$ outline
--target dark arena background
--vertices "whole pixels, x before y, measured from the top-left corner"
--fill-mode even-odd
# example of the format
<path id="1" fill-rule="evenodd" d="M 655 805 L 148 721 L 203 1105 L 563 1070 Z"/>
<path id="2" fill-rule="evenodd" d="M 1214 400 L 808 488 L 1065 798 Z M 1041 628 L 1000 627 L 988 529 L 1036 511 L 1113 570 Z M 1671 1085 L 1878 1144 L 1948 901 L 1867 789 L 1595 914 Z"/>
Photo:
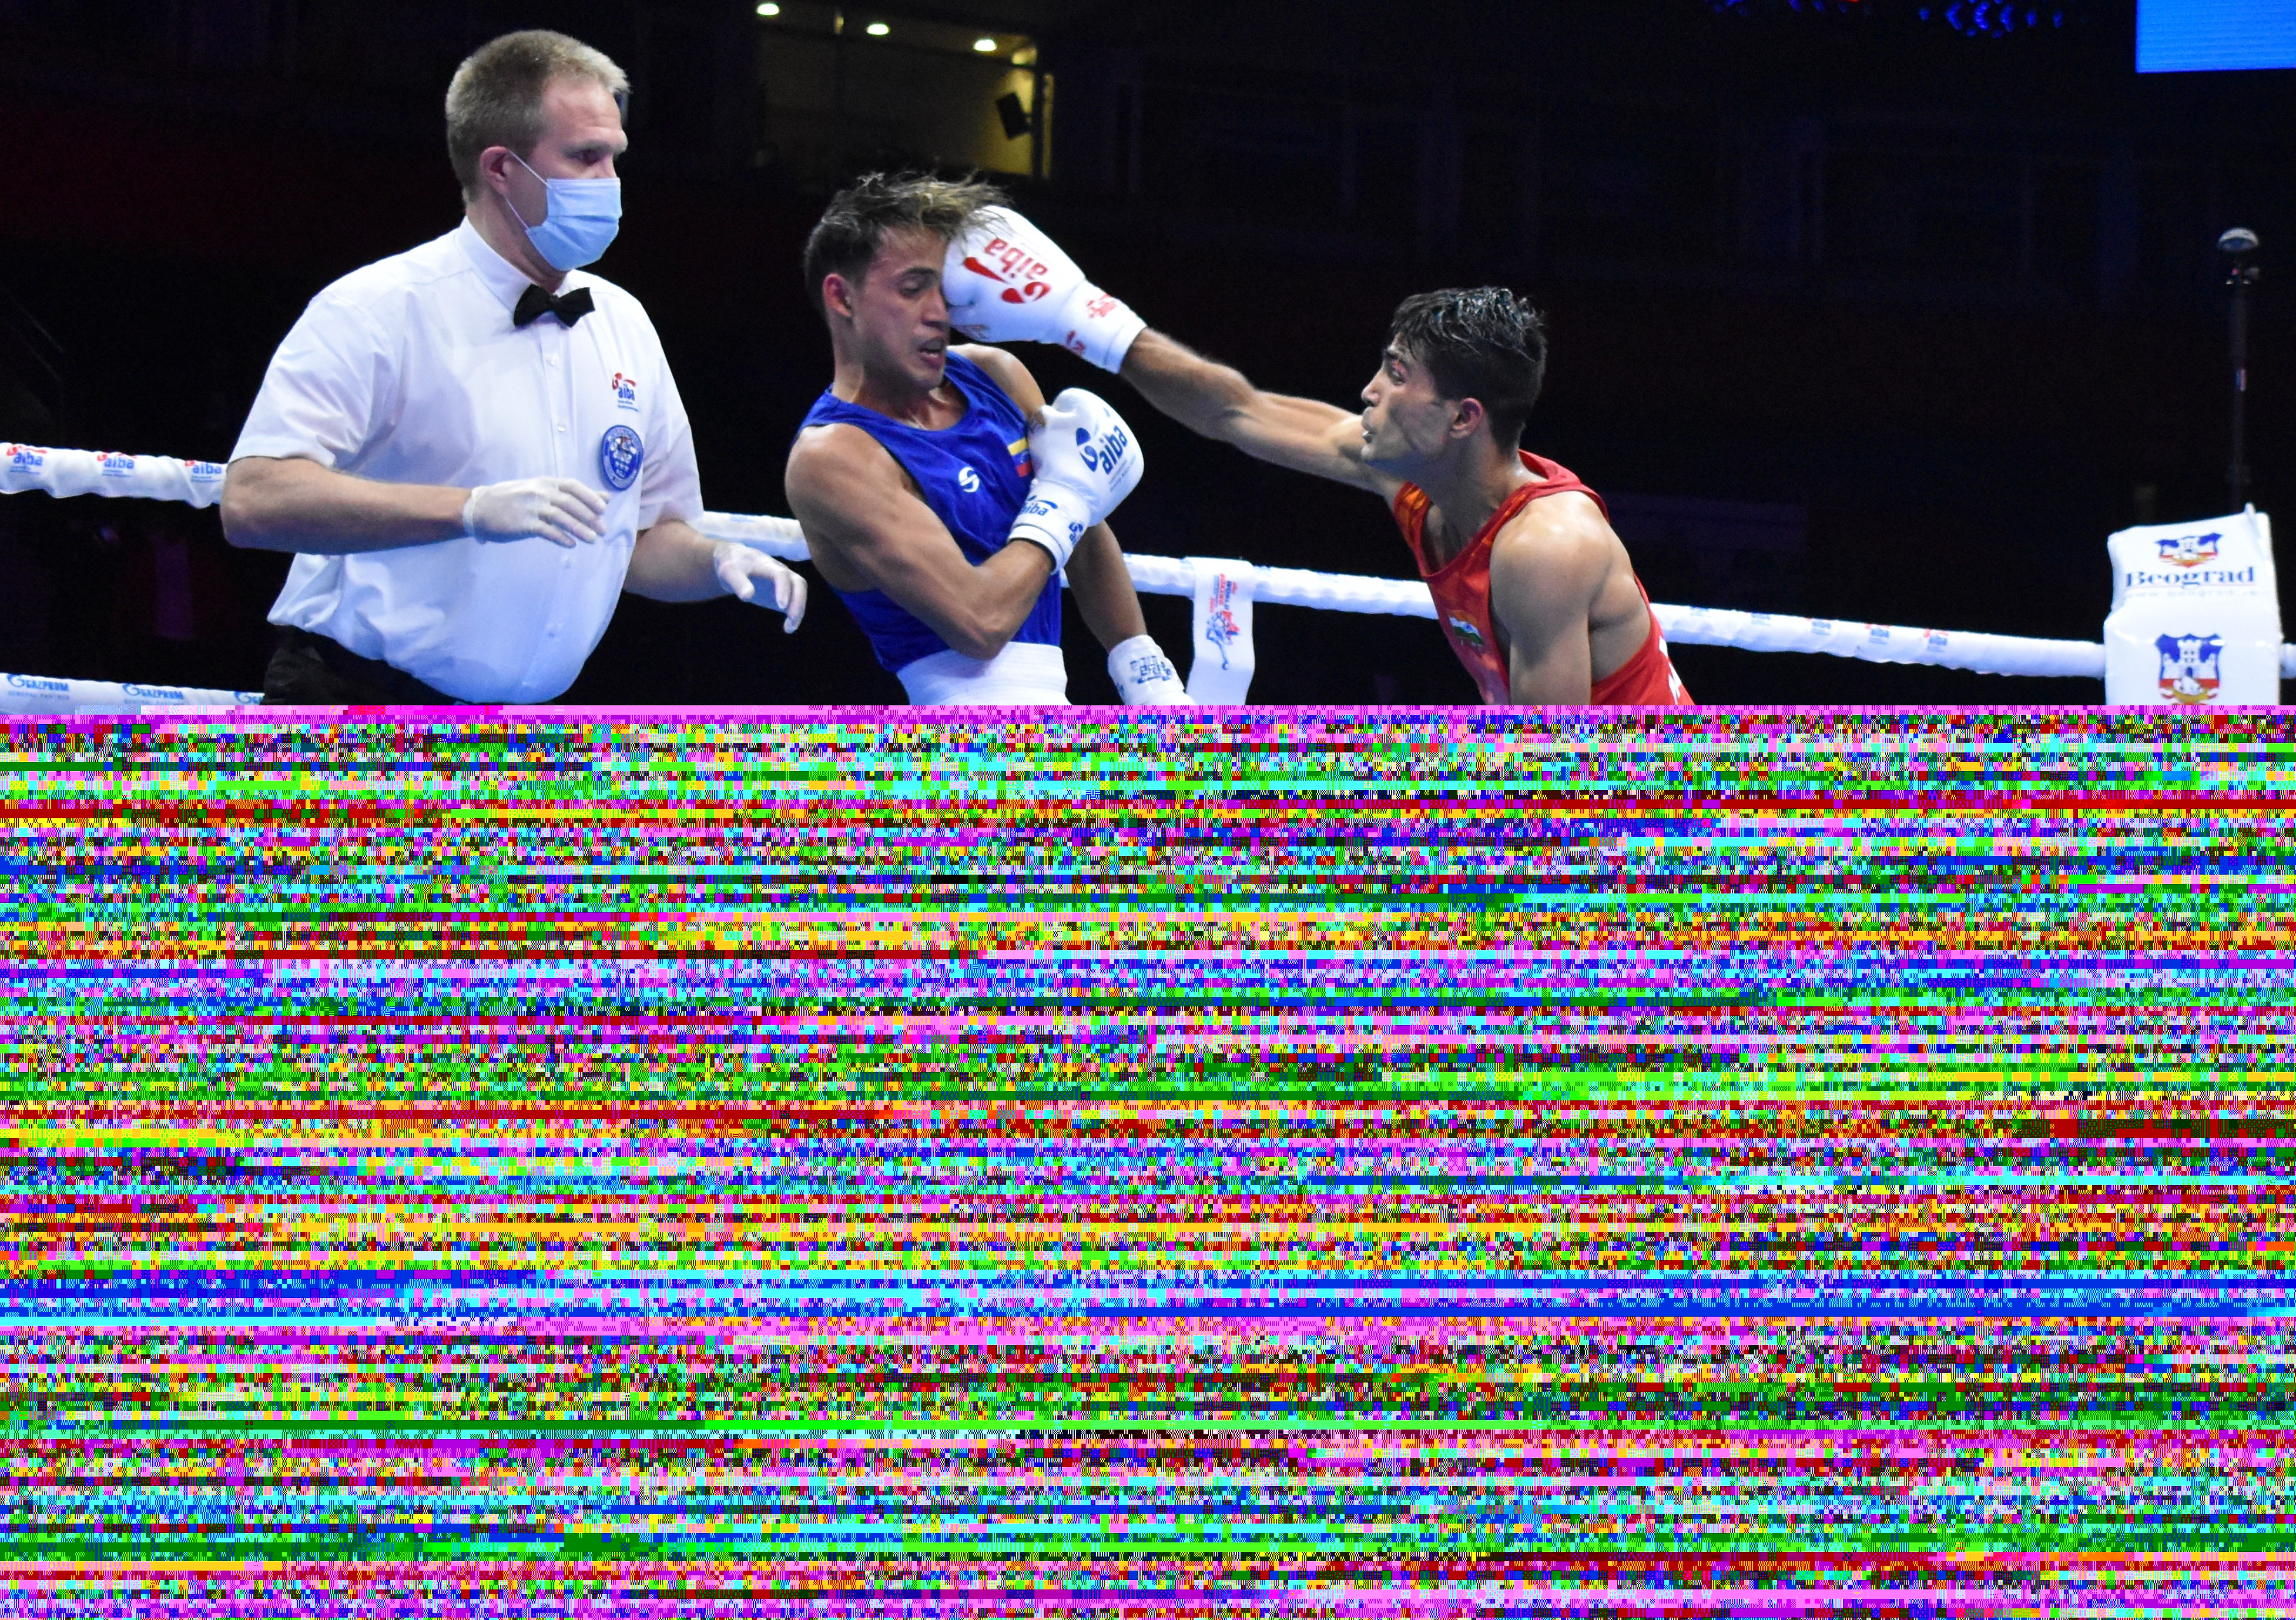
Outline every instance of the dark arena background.
<path id="1" fill-rule="evenodd" d="M 540 708 L 21 712 L 77 681 L 242 692 L 261 685 L 285 555 L 226 545 L 213 506 L 0 493 L 7 858 L 0 1610 L 11 1616 L 2256 1616 L 2296 1613 L 2288 1402 L 2296 1117 L 2295 741 L 2272 705 L 2100 708 L 2098 681 L 1676 643 L 1697 709 L 1487 709 L 1430 620 L 1259 604 L 1250 707 L 1125 710 L 1070 614 L 1071 710 L 914 711 L 825 587 L 797 636 L 747 605 L 623 600 L 575 687 Z M 2296 57 L 2264 0 L 1837 0 L 837 4 L 804 0 L 0 0 L 0 441 L 223 460 L 282 337 L 320 287 L 455 224 L 439 107 L 456 62 L 507 29 L 562 29 L 630 71 L 626 220 L 598 270 L 644 300 L 690 410 L 712 511 L 781 515 L 787 448 L 831 361 L 797 259 L 830 191 L 867 168 L 980 169 L 1148 318 L 1283 391 L 1353 401 L 1406 293 L 1504 282 L 1550 311 L 1553 364 L 1525 440 L 1600 489 L 1655 601 L 1838 622 L 2095 642 L 2116 530 L 2296 509 Z M 1129 551 L 1402 580 L 1411 560 L 1373 502 L 1245 459 L 1126 400 L 1151 472 L 1114 522 Z M 2231 272 L 2248 289 L 2244 488 L 2232 489 Z M 1146 596 L 1149 629 L 1188 646 L 1187 599 Z M 1051 349 L 1028 357 L 1050 389 L 1108 380 Z"/>

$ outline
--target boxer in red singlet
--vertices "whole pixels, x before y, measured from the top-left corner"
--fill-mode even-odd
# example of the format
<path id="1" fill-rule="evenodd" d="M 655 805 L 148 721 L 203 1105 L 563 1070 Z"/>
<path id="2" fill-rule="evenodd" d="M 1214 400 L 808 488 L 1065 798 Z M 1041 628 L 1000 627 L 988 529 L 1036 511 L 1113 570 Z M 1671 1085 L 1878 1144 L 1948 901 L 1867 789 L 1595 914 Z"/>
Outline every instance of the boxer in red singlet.
<path id="1" fill-rule="evenodd" d="M 1404 300 L 1359 414 L 1307 399 L 1271 394 L 1155 330 L 1142 331 L 1124 356 L 1120 374 L 1166 415 L 1261 459 L 1361 488 L 1389 503 L 1435 602 L 1443 631 L 1488 704 L 1677 705 L 1693 702 L 1672 666 L 1658 621 L 1600 498 L 1565 467 L 1519 448 L 1524 422 L 1543 381 L 1546 349 L 1543 317 L 1504 288 L 1428 292 Z"/>
<path id="2" fill-rule="evenodd" d="M 1500 287 L 1417 294 L 1398 307 L 1379 371 L 1363 391 L 1361 414 L 1303 399 L 1271 394 L 1153 329 L 1119 299 L 1087 281 L 1074 261 L 1028 219 L 1003 209 L 981 216 L 948 246 L 943 275 L 952 327 L 979 340 L 1054 342 L 1130 382 L 1154 407 L 1195 432 L 1229 443 L 1259 458 L 1365 489 L 1390 506 L 1433 596 L 1444 631 L 1488 704 L 1686 704 L 1692 701 L 1671 666 L 1657 619 L 1599 498 L 1563 467 L 1519 448 L 1523 425 L 1543 382 L 1546 341 L 1540 314 Z"/>

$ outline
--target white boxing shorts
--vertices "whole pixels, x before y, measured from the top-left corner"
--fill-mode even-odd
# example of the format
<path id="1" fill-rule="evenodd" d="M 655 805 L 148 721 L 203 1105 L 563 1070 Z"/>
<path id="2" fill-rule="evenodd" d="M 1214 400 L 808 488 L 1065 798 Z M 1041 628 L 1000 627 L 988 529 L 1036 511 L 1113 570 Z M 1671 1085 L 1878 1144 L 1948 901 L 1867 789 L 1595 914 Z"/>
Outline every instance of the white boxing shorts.
<path id="1" fill-rule="evenodd" d="M 1068 705 L 1065 662 L 1059 646 L 1011 641 L 992 660 L 978 660 L 947 650 L 915 660 L 896 672 L 912 704 L 992 706 Z"/>

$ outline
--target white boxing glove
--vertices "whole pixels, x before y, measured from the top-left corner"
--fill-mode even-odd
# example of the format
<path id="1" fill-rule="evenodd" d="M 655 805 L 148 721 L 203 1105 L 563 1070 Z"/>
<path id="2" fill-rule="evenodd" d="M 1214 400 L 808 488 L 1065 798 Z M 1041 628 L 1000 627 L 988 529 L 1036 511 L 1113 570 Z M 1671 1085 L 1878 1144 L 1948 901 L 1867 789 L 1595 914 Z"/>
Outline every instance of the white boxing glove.
<path id="1" fill-rule="evenodd" d="M 951 242 L 945 256 L 943 286 L 952 325 L 970 340 L 991 342 L 1024 341 L 1059 343 L 1102 369 L 1115 372 L 1146 323 L 1120 300 L 1087 281 L 1074 261 L 1030 221 L 1009 209 L 984 209 L 971 226 Z"/>
<path id="2" fill-rule="evenodd" d="M 609 498 L 573 479 L 539 477 L 480 486 L 470 492 L 460 518 L 465 532 L 480 540 L 507 541 L 541 536 L 566 547 L 602 539 L 604 531 L 600 521 Z"/>
<path id="3" fill-rule="evenodd" d="M 1138 482 L 1145 464 L 1132 431 L 1112 407 L 1087 390 L 1066 389 L 1032 421 L 1029 439 L 1034 476 L 1028 496 L 1009 530 L 1007 541 L 1028 540 L 1052 554 L 1055 574 L 1064 570 L 1084 530 L 1105 520 Z"/>
<path id="4" fill-rule="evenodd" d="M 1137 706 L 1165 706 L 1187 705 L 1193 703 L 1177 670 L 1152 637 L 1144 633 L 1120 643 L 1108 654 L 1108 670 L 1117 687 L 1120 703 Z"/>

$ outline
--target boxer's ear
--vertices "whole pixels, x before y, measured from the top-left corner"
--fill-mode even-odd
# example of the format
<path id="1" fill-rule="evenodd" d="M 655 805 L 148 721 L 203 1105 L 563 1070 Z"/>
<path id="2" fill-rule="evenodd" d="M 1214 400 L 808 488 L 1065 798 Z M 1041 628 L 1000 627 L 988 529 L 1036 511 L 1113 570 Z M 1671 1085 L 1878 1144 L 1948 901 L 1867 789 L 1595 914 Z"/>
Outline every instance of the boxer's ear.
<path id="1" fill-rule="evenodd" d="M 1470 438 L 1487 424 L 1488 415 L 1480 400 L 1470 398 L 1458 401 L 1454 415 L 1447 431 L 1455 440 Z"/>

